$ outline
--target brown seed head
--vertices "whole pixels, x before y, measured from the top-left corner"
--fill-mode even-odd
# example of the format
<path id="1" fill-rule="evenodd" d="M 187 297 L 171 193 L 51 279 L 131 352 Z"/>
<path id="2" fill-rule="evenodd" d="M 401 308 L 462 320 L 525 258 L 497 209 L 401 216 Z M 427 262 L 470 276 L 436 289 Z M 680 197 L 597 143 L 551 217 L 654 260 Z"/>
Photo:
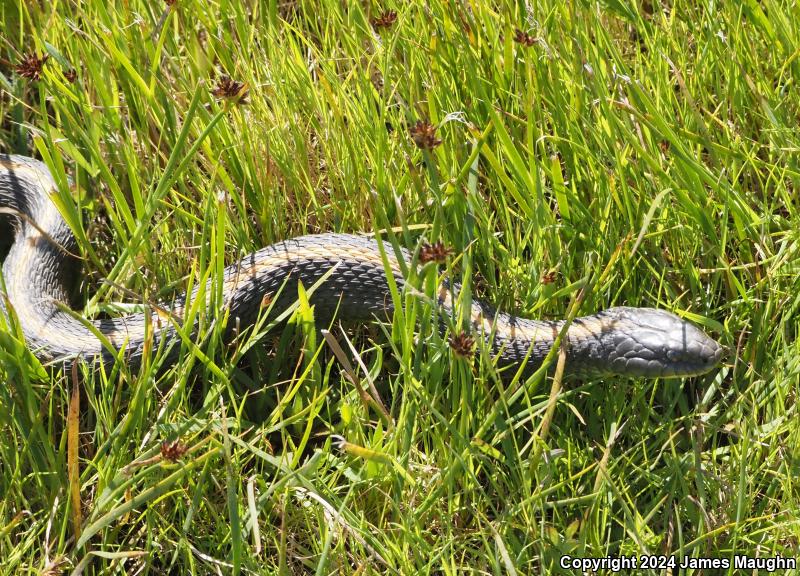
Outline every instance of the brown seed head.
<path id="1" fill-rule="evenodd" d="M 70 83 L 74 83 L 77 79 L 77 73 L 76 69 L 72 68 L 64 72 L 64 76 Z"/>
<path id="2" fill-rule="evenodd" d="M 548 285 L 554 283 L 557 277 L 557 272 L 553 270 L 545 272 L 541 275 L 540 282 L 545 285 Z"/>
<path id="3" fill-rule="evenodd" d="M 436 138 L 436 127 L 426 121 L 420 120 L 409 130 L 411 136 L 416 146 L 421 149 L 430 150 L 438 146 L 442 143 L 441 139 Z"/>
<path id="4" fill-rule="evenodd" d="M 538 38 L 537 38 L 530 34 L 526 33 L 519 29 L 515 29 L 514 41 L 525 46 L 530 47 L 538 42 Z"/>
<path id="5" fill-rule="evenodd" d="M 371 21 L 372 25 L 376 28 L 387 28 L 392 26 L 396 21 L 398 16 L 396 11 L 392 10 L 388 10 L 381 13 L 376 17 L 372 18 Z"/>
<path id="6" fill-rule="evenodd" d="M 463 358 L 471 358 L 473 354 L 475 345 L 475 338 L 469 334 L 461 331 L 460 333 L 451 335 L 448 340 L 448 342 L 451 348 L 456 355 Z"/>
<path id="7" fill-rule="evenodd" d="M 448 257 L 454 253 L 453 249 L 448 247 L 441 241 L 437 241 L 432 244 L 425 243 L 420 246 L 419 257 L 419 261 L 424 264 L 429 262 L 444 263 Z"/>
<path id="8" fill-rule="evenodd" d="M 49 59 L 49 55 L 45 54 L 39 57 L 34 53 L 30 53 L 22 58 L 19 64 L 15 67 L 15 71 L 20 75 L 31 80 L 38 81 L 41 77 L 41 76 L 45 62 Z"/>
<path id="9" fill-rule="evenodd" d="M 165 4 L 169 7 L 170 7 L 174 6 L 177 2 L 177 0 L 164 0 Z"/>
<path id="10" fill-rule="evenodd" d="M 248 90 L 244 82 L 237 81 L 226 75 L 222 75 L 219 79 L 212 93 L 217 99 L 236 99 L 240 103 L 245 103 L 248 95 Z"/>
<path id="11" fill-rule="evenodd" d="M 171 462 L 175 462 L 181 458 L 185 454 L 188 449 L 186 445 L 177 440 L 173 442 L 163 441 L 161 445 L 161 456 L 165 459 Z"/>

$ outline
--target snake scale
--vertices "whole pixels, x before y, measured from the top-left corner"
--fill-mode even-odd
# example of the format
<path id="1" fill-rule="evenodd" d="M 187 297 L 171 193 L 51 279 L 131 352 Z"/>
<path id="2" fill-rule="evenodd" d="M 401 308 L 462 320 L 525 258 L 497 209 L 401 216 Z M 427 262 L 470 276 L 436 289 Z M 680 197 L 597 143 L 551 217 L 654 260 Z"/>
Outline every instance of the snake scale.
<path id="1" fill-rule="evenodd" d="M 74 255 L 77 251 L 77 241 L 50 197 L 56 185 L 46 165 L 32 158 L 0 154 L 0 213 L 12 216 L 14 237 L 2 267 L 4 287 L 0 292 L 0 315 L 14 310 L 29 348 L 44 363 L 55 363 L 76 358 L 113 363 L 119 350 L 124 349 L 125 361 L 133 368 L 139 365 L 145 347 L 147 324 L 152 326 L 155 343 L 176 349 L 179 336 L 173 321 L 164 322 L 157 312 L 140 313 L 112 319 L 83 320 L 67 307 L 69 287 L 74 286 L 79 267 Z M 298 281 L 307 287 L 325 277 L 311 297 L 318 322 L 327 322 L 335 313 L 339 319 L 358 322 L 390 318 L 393 312 L 387 276 L 390 272 L 401 290 L 405 283 L 397 257 L 387 244 L 385 266 L 377 240 L 363 236 L 331 233 L 298 237 L 261 249 L 224 270 L 223 304 L 230 312 L 228 325 L 240 328 L 253 324 L 267 299 L 277 296 L 272 309 L 283 310 L 296 300 Z M 658 377 L 683 377 L 701 374 L 713 369 L 722 359 L 723 348 L 696 326 L 667 311 L 649 308 L 613 307 L 592 315 L 574 319 L 566 331 L 567 349 L 566 372 L 571 374 Z M 528 373 L 541 365 L 564 321 L 529 320 L 495 312 L 488 306 L 475 301 L 471 309 L 473 329 L 484 337 L 502 365 L 525 363 Z M 175 320 L 184 318 L 184 306 L 199 294 L 197 289 L 163 306 Z M 442 288 L 438 298 L 444 315 L 452 313 L 453 290 Z M 103 346 L 97 332 L 108 341 Z"/>

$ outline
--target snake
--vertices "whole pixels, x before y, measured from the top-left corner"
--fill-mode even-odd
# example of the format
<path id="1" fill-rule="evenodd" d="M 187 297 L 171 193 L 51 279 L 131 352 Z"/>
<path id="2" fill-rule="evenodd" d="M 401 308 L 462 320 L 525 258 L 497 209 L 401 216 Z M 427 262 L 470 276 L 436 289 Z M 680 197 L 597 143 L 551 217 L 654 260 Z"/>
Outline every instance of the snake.
<path id="1" fill-rule="evenodd" d="M 8 328 L 13 315 L 29 350 L 46 366 L 76 360 L 112 365 L 121 359 L 133 370 L 140 365 L 149 345 L 177 351 L 186 335 L 198 336 L 197 320 L 189 320 L 188 328 L 182 325 L 192 306 L 209 304 L 208 295 L 220 280 L 214 277 L 166 303 L 143 307 L 145 311 L 112 318 L 87 319 L 69 307 L 70 294 L 80 276 L 77 240 L 53 199 L 58 187 L 46 163 L 20 155 L 0 155 L 0 214 L 12 221 L 13 239 L 2 266 L 0 289 L 0 313 Z M 677 378 L 699 376 L 717 367 L 725 348 L 692 323 L 667 310 L 642 307 L 613 306 L 595 314 L 566 320 L 534 320 L 500 312 L 475 298 L 469 305 L 470 330 L 485 341 L 499 367 L 516 366 L 530 373 L 540 368 L 558 341 L 566 351 L 565 370 L 566 375 Z M 315 287 L 309 298 L 317 325 L 333 319 L 357 323 L 391 320 L 395 311 L 392 290 L 410 290 L 401 261 L 410 261 L 411 252 L 369 235 L 326 233 L 293 238 L 265 247 L 226 267 L 221 278 L 222 312 L 226 319 L 226 336 L 232 338 L 264 316 L 267 302 L 269 310 L 286 310 L 298 301 L 298 285 Z M 432 302 L 441 311 L 440 318 L 453 314 L 458 300 L 458 286 L 443 279 Z M 179 355 L 164 353 L 175 362 Z"/>

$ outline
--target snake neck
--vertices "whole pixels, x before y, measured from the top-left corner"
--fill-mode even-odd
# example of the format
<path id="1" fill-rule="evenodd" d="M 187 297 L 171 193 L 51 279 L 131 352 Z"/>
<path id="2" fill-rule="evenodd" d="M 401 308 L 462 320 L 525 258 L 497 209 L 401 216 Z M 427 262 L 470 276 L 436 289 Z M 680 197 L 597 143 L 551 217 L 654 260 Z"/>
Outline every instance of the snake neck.
<path id="1" fill-rule="evenodd" d="M 612 373 L 609 361 L 617 355 L 617 343 L 615 335 L 625 327 L 613 320 L 620 308 L 613 308 L 592 316 L 575 318 L 568 326 L 566 320 L 535 320 L 497 311 L 494 307 L 474 299 L 470 306 L 470 331 L 482 337 L 506 378 L 511 378 L 521 366 L 521 375 L 525 378 L 540 369 L 550 353 L 559 335 L 566 348 L 567 356 L 564 373 L 573 376 L 602 375 Z M 458 298 L 460 286 L 456 284 L 451 288 L 446 282 L 439 294 L 439 301 L 444 316 L 454 316 L 454 303 Z M 555 355 L 549 367 L 551 372 L 556 368 Z"/>

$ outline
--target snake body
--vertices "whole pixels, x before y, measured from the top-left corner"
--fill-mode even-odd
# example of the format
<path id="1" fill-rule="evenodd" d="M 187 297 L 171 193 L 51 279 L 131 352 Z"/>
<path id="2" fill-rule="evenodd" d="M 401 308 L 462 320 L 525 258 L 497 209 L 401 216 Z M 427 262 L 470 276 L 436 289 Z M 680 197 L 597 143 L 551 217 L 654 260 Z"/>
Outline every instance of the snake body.
<path id="1" fill-rule="evenodd" d="M 77 358 L 112 363 L 123 348 L 127 364 L 135 368 L 142 360 L 149 323 L 155 344 L 171 347 L 180 339 L 177 328 L 187 305 L 200 296 L 201 286 L 160 309 L 111 319 L 85 320 L 67 308 L 70 287 L 74 285 L 78 270 L 76 239 L 50 197 L 57 189 L 51 173 L 43 162 L 22 156 L 0 155 L 0 213 L 10 214 L 14 223 L 14 240 L 3 264 L 4 289 L 0 291 L 0 314 L 15 313 L 29 348 L 45 364 Z M 391 318 L 393 307 L 387 274 L 391 274 L 400 291 L 405 283 L 398 258 L 411 259 L 406 251 L 396 254 L 387 243 L 383 252 L 377 240 L 363 236 L 334 233 L 296 237 L 261 249 L 225 269 L 222 290 L 223 307 L 229 311 L 228 326 L 241 329 L 255 322 L 268 300 L 278 312 L 296 302 L 298 281 L 308 288 L 321 280 L 311 298 L 317 322 L 326 322 L 333 317 L 358 322 Z M 574 319 L 566 331 L 567 353 L 566 372 L 576 374 L 609 374 L 652 377 L 681 377 L 702 374 L 718 364 L 724 349 L 694 325 L 669 312 L 650 308 L 614 307 L 592 315 Z M 471 311 L 473 328 L 486 338 L 501 365 L 525 363 L 528 373 L 541 365 L 563 326 L 563 321 L 530 320 L 496 312 L 483 303 L 473 302 Z M 441 288 L 438 299 L 445 315 L 452 312 L 453 289 Z"/>

